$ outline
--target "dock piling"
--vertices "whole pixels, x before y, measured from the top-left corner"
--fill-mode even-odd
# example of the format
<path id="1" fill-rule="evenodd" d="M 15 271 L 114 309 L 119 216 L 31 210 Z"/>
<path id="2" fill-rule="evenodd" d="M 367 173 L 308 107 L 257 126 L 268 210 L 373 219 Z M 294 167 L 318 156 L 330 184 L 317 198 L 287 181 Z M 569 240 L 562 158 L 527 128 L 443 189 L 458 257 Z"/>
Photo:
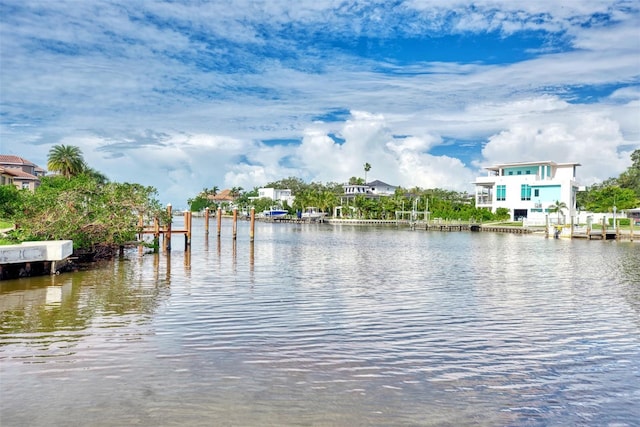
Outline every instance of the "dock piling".
<path id="1" fill-rule="evenodd" d="M 167 206 L 168 222 L 166 227 L 166 231 L 164 234 L 164 247 L 165 251 L 171 251 L 171 247 L 172 225 L 172 205 L 169 203 Z"/>
<path id="2" fill-rule="evenodd" d="M 235 241 L 237 237 L 237 223 L 238 215 L 237 208 L 233 208 L 233 232 L 232 230 L 233 240 Z"/>
<path id="3" fill-rule="evenodd" d="M 255 209 L 253 206 L 250 211 L 250 241 L 252 242 L 254 241 L 255 231 Z"/>

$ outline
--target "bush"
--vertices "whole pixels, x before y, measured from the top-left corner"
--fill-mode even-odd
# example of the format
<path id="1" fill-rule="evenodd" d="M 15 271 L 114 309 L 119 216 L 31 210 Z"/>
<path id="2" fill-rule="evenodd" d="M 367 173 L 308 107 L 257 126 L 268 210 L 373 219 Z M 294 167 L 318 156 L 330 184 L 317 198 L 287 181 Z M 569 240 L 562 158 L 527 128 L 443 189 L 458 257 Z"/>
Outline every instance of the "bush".
<path id="1" fill-rule="evenodd" d="M 630 219 L 628 218 L 617 218 L 616 221 L 617 222 L 619 226 L 629 226 L 630 224 Z M 609 218 L 608 221 L 609 226 L 613 226 L 613 218 Z"/>

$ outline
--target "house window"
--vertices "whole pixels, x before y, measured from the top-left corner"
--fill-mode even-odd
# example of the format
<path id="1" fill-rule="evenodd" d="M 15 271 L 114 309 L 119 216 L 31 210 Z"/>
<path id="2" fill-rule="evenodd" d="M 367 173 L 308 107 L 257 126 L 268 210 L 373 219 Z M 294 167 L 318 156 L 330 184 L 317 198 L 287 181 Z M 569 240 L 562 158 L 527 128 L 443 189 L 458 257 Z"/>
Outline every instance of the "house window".
<path id="1" fill-rule="evenodd" d="M 505 201 L 506 199 L 506 186 L 504 185 L 498 185 L 496 189 L 496 200 L 499 201 Z"/>
<path id="2" fill-rule="evenodd" d="M 521 185 L 521 200 L 525 201 L 526 200 L 531 200 L 531 187 L 528 185 L 525 184 Z"/>
<path id="3" fill-rule="evenodd" d="M 23 182 L 22 185 L 22 189 L 29 189 L 29 183 L 27 182 Z"/>
<path id="4" fill-rule="evenodd" d="M 521 175 L 522 173 L 522 171 L 517 171 L 517 175 Z"/>
<path id="5" fill-rule="evenodd" d="M 530 169 L 529 171 L 528 169 L 526 172 L 527 175 L 530 175 L 531 173 Z"/>
<path id="6" fill-rule="evenodd" d="M 535 189 L 534 192 L 534 197 L 539 197 L 539 189 Z"/>
<path id="7" fill-rule="evenodd" d="M 509 175 L 513 175 L 513 171 L 509 171 L 508 174 Z"/>

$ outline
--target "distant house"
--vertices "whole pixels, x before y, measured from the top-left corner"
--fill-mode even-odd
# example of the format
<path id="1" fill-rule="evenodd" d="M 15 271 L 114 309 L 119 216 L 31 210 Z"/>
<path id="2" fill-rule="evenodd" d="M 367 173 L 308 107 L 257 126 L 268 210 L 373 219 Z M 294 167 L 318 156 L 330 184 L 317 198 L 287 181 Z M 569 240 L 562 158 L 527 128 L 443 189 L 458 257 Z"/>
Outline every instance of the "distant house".
<path id="1" fill-rule="evenodd" d="M 633 221 L 635 225 L 640 225 L 640 208 L 634 208 L 636 209 L 631 209 L 627 210 L 627 217 Z"/>
<path id="2" fill-rule="evenodd" d="M 293 205 L 295 198 L 292 194 L 292 190 L 288 189 L 262 188 L 258 188 L 258 198 L 268 198 L 274 201 L 283 203 L 286 202 L 289 206 Z"/>
<path id="3" fill-rule="evenodd" d="M 376 195 L 387 196 L 393 195 L 395 192 L 397 187 L 383 182 L 378 180 L 376 180 L 366 184 L 371 192 Z"/>
<path id="4" fill-rule="evenodd" d="M 35 164 L 21 157 L 13 155 L 0 155 L 0 184 L 5 185 L 14 185 L 20 189 L 27 189 L 34 191 L 40 184 L 40 178 L 45 175 L 46 171 Z"/>
<path id="5" fill-rule="evenodd" d="M 6 172 L 4 167 L 0 167 L 0 185 L 14 185 L 13 179 L 14 175 L 10 173 Z"/>
<path id="6" fill-rule="evenodd" d="M 377 180 L 364 184 L 346 184 L 343 186 L 344 192 L 341 200 L 346 201 L 360 195 L 369 198 L 377 198 L 381 196 L 390 196 L 394 194 L 397 187 Z"/>
<path id="7" fill-rule="evenodd" d="M 230 189 L 226 189 L 219 192 L 215 195 L 208 195 L 207 198 L 209 200 L 219 204 L 222 203 L 232 203 L 235 201 L 235 197 L 232 194 Z"/>
<path id="8" fill-rule="evenodd" d="M 557 201 L 564 202 L 568 208 L 562 213 L 572 217 L 576 211 L 576 195 L 578 191 L 578 185 L 576 181 L 576 169 L 579 163 L 556 163 L 552 161 L 505 163 L 484 168 L 488 171 L 487 176 L 475 178 L 475 190 L 476 207 L 491 209 L 493 213 L 499 208 L 505 208 L 509 210 L 513 221 L 522 218 L 543 218 L 550 213 L 550 207 Z"/>

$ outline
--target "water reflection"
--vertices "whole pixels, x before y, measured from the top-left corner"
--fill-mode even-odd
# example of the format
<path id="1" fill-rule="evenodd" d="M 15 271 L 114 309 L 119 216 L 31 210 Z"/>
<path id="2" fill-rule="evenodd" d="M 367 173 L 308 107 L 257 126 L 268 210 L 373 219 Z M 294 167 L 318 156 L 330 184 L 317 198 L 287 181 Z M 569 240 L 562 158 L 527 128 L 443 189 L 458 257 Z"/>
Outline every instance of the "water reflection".
<path id="1" fill-rule="evenodd" d="M 416 231 L 309 225 L 257 225 L 255 244 L 249 241 L 241 222 L 236 241 L 225 227 L 210 253 L 208 237 L 194 232 L 192 250 L 132 256 L 90 272 L 13 283 L 0 292 L 3 328 L 0 337 L 0 354 L 3 389 L 2 414 L 7 425 L 59 425 L 91 415 L 96 425 L 215 424 L 219 420 L 235 425 L 633 425 L 640 416 L 640 330 L 638 310 L 639 245 L 620 242 L 575 242 L 526 236 L 472 233 L 428 233 Z M 36 358 L 47 363 L 30 363 Z"/>

